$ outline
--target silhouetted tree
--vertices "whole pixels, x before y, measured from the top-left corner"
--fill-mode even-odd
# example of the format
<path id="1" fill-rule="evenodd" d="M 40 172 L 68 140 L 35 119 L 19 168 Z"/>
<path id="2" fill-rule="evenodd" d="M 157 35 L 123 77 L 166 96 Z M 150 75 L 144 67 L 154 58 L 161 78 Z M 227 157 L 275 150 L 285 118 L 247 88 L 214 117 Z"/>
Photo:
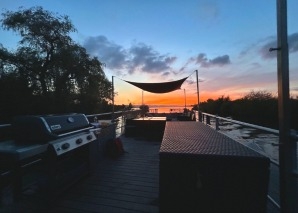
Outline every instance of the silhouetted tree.
<path id="1" fill-rule="evenodd" d="M 144 104 L 142 106 L 141 104 L 139 108 L 141 109 L 141 115 L 144 116 L 148 111 L 149 113 L 149 106 Z"/>
<path id="2" fill-rule="evenodd" d="M 134 106 L 130 103 L 129 102 L 128 109 L 129 110 L 131 110 L 133 107 Z"/>
<path id="3" fill-rule="evenodd" d="M 0 81 L 1 85 L 0 102 L 0 109 L 5 108 L 14 103 L 20 107 L 20 101 L 17 99 L 24 99 L 21 106 L 27 109 L 22 112 L 33 113 L 41 112 L 44 113 L 61 113 L 74 111 L 78 111 L 84 113 L 91 113 L 98 112 L 98 109 L 107 107 L 112 95 L 112 86 L 106 77 L 102 68 L 103 64 L 95 57 L 93 58 L 89 56 L 84 48 L 74 42 L 71 38 L 69 34 L 76 31 L 68 16 L 63 16 L 49 12 L 40 7 L 31 7 L 33 8 L 20 10 L 16 12 L 8 11 L 2 13 L 2 27 L 7 30 L 12 30 L 20 35 L 21 39 L 15 52 L 10 52 L 0 44 Z M 4 87 L 4 85 L 13 83 L 13 85 L 19 84 L 12 92 L 8 87 Z M 14 100 L 9 103 L 7 96 Z M 7 114 L 14 114 L 14 112 L 10 112 Z M 6 112 L 1 110 L 1 114 Z M 28 103 L 29 100 L 34 102 Z"/>
<path id="4" fill-rule="evenodd" d="M 265 90 L 256 91 L 252 90 L 252 91 L 245 95 L 242 99 L 253 100 L 269 100 L 274 98 L 272 94 L 272 93 L 269 92 Z"/>

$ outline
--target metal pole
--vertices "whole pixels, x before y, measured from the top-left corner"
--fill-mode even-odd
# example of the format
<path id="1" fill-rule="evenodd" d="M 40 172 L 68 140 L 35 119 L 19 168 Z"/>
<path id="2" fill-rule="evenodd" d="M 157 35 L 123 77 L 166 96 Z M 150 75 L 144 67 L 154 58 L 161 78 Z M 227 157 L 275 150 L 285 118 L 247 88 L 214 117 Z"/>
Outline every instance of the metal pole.
<path id="1" fill-rule="evenodd" d="M 203 121 L 200 119 L 202 119 L 200 115 L 199 106 L 200 102 L 199 104 L 200 100 L 199 99 L 199 83 L 198 74 L 198 70 L 196 70 L 196 74 L 197 86 L 197 104 L 198 118 L 197 120 L 199 121 Z"/>
<path id="2" fill-rule="evenodd" d="M 196 70 L 196 74 L 197 86 L 197 109 L 199 114 L 199 101 L 200 103 L 199 98 L 199 83 L 198 74 L 198 70 Z"/>
<path id="3" fill-rule="evenodd" d="M 270 50 L 277 50 L 277 63 L 278 71 L 277 69 L 278 79 L 278 104 L 279 114 L 278 112 L 279 120 L 279 145 L 280 143 L 279 152 L 280 178 L 280 200 L 281 212 L 298 212 L 297 203 L 298 200 L 297 195 L 297 186 L 294 174 L 294 170 L 296 162 L 296 142 L 291 141 L 290 134 L 290 129 L 289 84 L 289 72 L 287 28 L 287 0 L 277 0 L 277 43 L 278 47 Z"/>
<path id="4" fill-rule="evenodd" d="M 143 93 L 144 91 L 142 89 L 142 105 L 144 105 Z"/>
<path id="5" fill-rule="evenodd" d="M 186 108 L 186 92 L 184 88 L 184 93 L 185 105 L 185 110 Z"/>
<path id="6" fill-rule="evenodd" d="M 112 76 L 112 123 L 114 120 L 114 76 Z"/>

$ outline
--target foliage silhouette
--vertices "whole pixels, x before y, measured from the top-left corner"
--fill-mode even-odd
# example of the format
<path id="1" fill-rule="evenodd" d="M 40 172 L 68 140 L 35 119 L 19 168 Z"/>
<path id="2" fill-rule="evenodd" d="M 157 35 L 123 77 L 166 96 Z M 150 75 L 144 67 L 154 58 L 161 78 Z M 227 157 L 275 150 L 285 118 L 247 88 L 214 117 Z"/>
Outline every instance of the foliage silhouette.
<path id="1" fill-rule="evenodd" d="M 21 9 L 15 12 L 9 11 L 2 13 L 3 19 L 1 19 L 3 29 L 7 30 L 11 30 L 16 33 L 21 37 L 16 51 L 8 51 L 1 43 L 0 48 L 0 122 L 9 122 L 12 116 L 20 114 L 51 114 L 77 112 L 89 114 L 111 111 L 112 87 L 111 83 L 107 78 L 103 70 L 103 64 L 95 57 L 90 57 L 87 53 L 85 49 L 71 39 L 70 34 L 76 31 L 68 16 L 62 16 L 45 10 L 41 7 L 33 7 L 29 9 Z"/>
<path id="2" fill-rule="evenodd" d="M 233 119 L 249 123 L 268 127 L 278 129 L 278 102 L 277 97 L 275 97 L 270 93 L 266 91 L 252 91 L 246 95 L 242 98 L 233 101 L 228 97 L 222 96 L 215 100 L 209 99 L 205 102 L 200 103 L 200 111 L 224 117 L 231 117 Z M 291 128 L 298 130 L 298 99 L 290 98 L 291 118 Z M 192 108 L 196 109 L 197 105 Z"/>

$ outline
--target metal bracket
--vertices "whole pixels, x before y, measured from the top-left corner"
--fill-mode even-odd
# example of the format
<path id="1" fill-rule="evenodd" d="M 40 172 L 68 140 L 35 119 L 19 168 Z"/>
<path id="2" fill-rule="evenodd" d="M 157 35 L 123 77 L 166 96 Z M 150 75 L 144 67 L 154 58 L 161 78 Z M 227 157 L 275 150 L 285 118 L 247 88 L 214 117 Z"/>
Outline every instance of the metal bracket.
<path id="1" fill-rule="evenodd" d="M 281 50 L 281 47 L 276 47 L 278 48 L 271 48 L 270 47 L 269 52 L 275 51 L 277 51 Z"/>

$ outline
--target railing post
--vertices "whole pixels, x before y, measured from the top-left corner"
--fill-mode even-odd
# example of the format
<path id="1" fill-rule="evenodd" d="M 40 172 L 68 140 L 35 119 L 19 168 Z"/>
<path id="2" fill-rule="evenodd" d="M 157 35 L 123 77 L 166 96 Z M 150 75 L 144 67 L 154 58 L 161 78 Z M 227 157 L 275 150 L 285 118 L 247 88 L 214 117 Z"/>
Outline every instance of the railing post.
<path id="1" fill-rule="evenodd" d="M 202 115 L 203 117 L 202 112 L 198 111 L 198 119 L 201 123 L 202 121 Z"/>
<path id="2" fill-rule="evenodd" d="M 206 120 L 206 124 L 209 125 L 210 125 L 210 117 L 211 116 L 207 115 Z"/>
<path id="3" fill-rule="evenodd" d="M 216 130 L 220 130 L 219 125 L 219 119 L 216 115 L 216 117 L 215 120 L 216 118 L 215 124 L 216 122 L 215 126 Z"/>

